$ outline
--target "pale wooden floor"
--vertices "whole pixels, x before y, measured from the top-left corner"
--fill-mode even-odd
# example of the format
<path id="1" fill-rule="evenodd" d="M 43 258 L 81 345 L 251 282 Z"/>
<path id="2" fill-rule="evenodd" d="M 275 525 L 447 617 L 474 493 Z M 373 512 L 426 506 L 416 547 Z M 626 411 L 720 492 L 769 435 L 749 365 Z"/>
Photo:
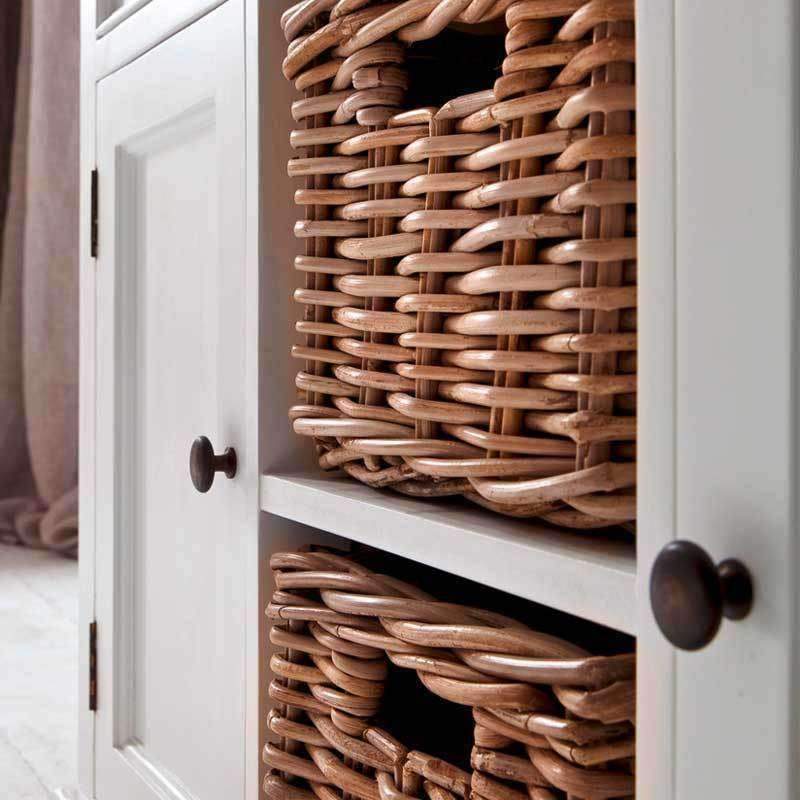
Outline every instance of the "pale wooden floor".
<path id="1" fill-rule="evenodd" d="M 76 786 L 77 738 L 77 625 L 78 593 L 77 562 L 47 553 L 0 545 L 0 796 L 9 800 L 50 800 L 55 790 Z"/>

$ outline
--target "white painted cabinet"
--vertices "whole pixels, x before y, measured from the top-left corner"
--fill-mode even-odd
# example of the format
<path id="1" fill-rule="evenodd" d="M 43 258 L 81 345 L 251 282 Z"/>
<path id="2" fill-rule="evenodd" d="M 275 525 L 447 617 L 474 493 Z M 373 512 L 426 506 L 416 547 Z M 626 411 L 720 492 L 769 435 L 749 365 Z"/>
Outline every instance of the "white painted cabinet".
<path id="1" fill-rule="evenodd" d="M 555 535 L 521 523 L 384 494 L 317 472 L 310 449 L 294 438 L 284 416 L 293 396 L 291 269 L 294 184 L 285 175 L 293 89 L 279 74 L 286 46 L 277 27 L 284 0 L 159 0 L 106 3 L 84 0 L 82 379 L 81 544 L 82 599 L 81 789 L 99 800 L 258 798 L 259 752 L 264 738 L 266 650 L 263 610 L 269 593 L 268 554 L 326 534 L 361 541 L 635 635 L 638 650 L 637 797 L 648 800 L 748 800 L 755 795 L 788 800 L 800 792 L 796 763 L 800 745 L 797 510 L 797 129 L 796 12 L 790 0 L 768 0 L 767 4 L 646 0 L 637 9 L 640 295 L 639 530 L 636 547 L 567 534 Z M 651 567 L 662 547 L 674 539 L 694 540 L 716 560 L 738 557 L 751 569 L 755 588 L 754 612 L 743 622 L 725 622 L 713 643 L 700 653 L 677 653 L 654 623 L 648 595 Z M 230 481 L 220 474 L 205 496 L 194 490 L 187 470 L 191 441 L 207 435 L 217 449 L 236 448 L 239 473 Z M 89 624 L 97 622 L 97 711 L 88 711 Z M 98 169 L 98 253 L 90 253 L 91 169 Z"/>

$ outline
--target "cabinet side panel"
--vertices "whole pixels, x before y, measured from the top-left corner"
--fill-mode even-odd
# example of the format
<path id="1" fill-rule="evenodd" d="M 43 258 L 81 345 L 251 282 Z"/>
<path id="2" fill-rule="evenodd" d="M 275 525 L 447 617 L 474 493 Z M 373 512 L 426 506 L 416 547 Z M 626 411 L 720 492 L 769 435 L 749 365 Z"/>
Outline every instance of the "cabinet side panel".
<path id="1" fill-rule="evenodd" d="M 656 0 L 637 5 L 637 104 L 639 256 L 639 305 L 642 311 L 639 323 L 639 389 L 637 581 L 638 608 L 637 617 L 637 796 L 657 800 L 674 800 L 674 651 L 657 628 L 650 609 L 648 584 L 653 561 L 666 543 L 676 537 L 675 528 L 675 291 L 676 271 L 675 258 L 674 13 L 673 0 Z"/>

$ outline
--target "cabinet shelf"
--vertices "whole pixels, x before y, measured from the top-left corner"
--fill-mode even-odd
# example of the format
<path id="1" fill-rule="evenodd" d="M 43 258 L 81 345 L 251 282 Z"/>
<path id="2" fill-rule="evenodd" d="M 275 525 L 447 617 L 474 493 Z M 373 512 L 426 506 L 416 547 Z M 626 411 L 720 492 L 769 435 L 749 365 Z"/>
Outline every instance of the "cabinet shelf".
<path id="1" fill-rule="evenodd" d="M 261 510 L 414 560 L 574 615 L 634 635 L 636 620 L 636 563 L 634 543 L 601 539 L 591 535 L 557 531 L 534 522 L 508 519 L 470 507 L 420 501 L 387 491 L 376 491 L 340 475 L 308 472 L 264 475 L 261 479 Z"/>

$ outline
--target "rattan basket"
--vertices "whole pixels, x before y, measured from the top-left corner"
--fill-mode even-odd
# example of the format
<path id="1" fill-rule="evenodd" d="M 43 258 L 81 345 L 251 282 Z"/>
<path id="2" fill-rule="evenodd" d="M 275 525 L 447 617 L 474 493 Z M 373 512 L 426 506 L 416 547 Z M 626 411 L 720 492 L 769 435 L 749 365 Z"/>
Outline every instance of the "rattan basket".
<path id="1" fill-rule="evenodd" d="M 264 759 L 271 770 L 263 785 L 270 800 L 410 800 L 414 798 L 437 800 L 555 800 L 559 798 L 622 798 L 634 795 L 635 711 L 634 655 L 594 657 L 571 643 L 532 630 L 504 616 L 486 610 L 437 601 L 428 594 L 398 579 L 373 573 L 350 559 L 322 551 L 276 554 L 271 561 L 277 588 L 267 613 L 274 622 L 269 640 L 283 651 L 270 659 L 274 678 L 268 691 L 275 704 L 268 717 L 268 728 L 281 742 L 265 746 Z M 419 695 L 427 690 L 449 702 L 473 708 L 474 733 L 469 772 L 432 755 L 410 749 L 372 721 L 377 716 L 391 728 L 393 722 L 382 714 L 382 699 L 398 670 L 414 670 L 422 684 L 401 699 L 416 731 L 438 724 L 421 713 Z M 446 738 L 462 737 L 469 745 L 470 731 L 447 730 L 435 743 L 446 750 Z"/>
<path id="2" fill-rule="evenodd" d="M 306 212 L 294 231 L 306 244 L 295 265 L 305 282 L 295 295 L 306 311 L 297 328 L 306 340 L 292 354 L 306 363 L 296 380 L 306 399 L 290 411 L 296 433 L 314 438 L 323 469 L 340 468 L 365 483 L 417 496 L 460 495 L 496 511 L 583 530 L 635 523 L 636 282 L 634 0 L 424 0 L 378 3 L 367 0 L 304 0 L 282 16 L 289 47 L 283 71 L 305 95 L 291 109 L 300 127 L 290 135 L 298 156 L 289 162 L 289 174 L 305 180 L 294 200 Z M 422 42 L 443 35 L 447 28 L 473 32 L 475 49 L 504 39 L 506 55 L 494 85 L 433 107 L 407 108 L 415 87 L 438 73 L 435 59 L 421 69 L 412 58 Z M 457 54 L 445 47 L 438 59 L 469 59 L 469 48 Z"/>

